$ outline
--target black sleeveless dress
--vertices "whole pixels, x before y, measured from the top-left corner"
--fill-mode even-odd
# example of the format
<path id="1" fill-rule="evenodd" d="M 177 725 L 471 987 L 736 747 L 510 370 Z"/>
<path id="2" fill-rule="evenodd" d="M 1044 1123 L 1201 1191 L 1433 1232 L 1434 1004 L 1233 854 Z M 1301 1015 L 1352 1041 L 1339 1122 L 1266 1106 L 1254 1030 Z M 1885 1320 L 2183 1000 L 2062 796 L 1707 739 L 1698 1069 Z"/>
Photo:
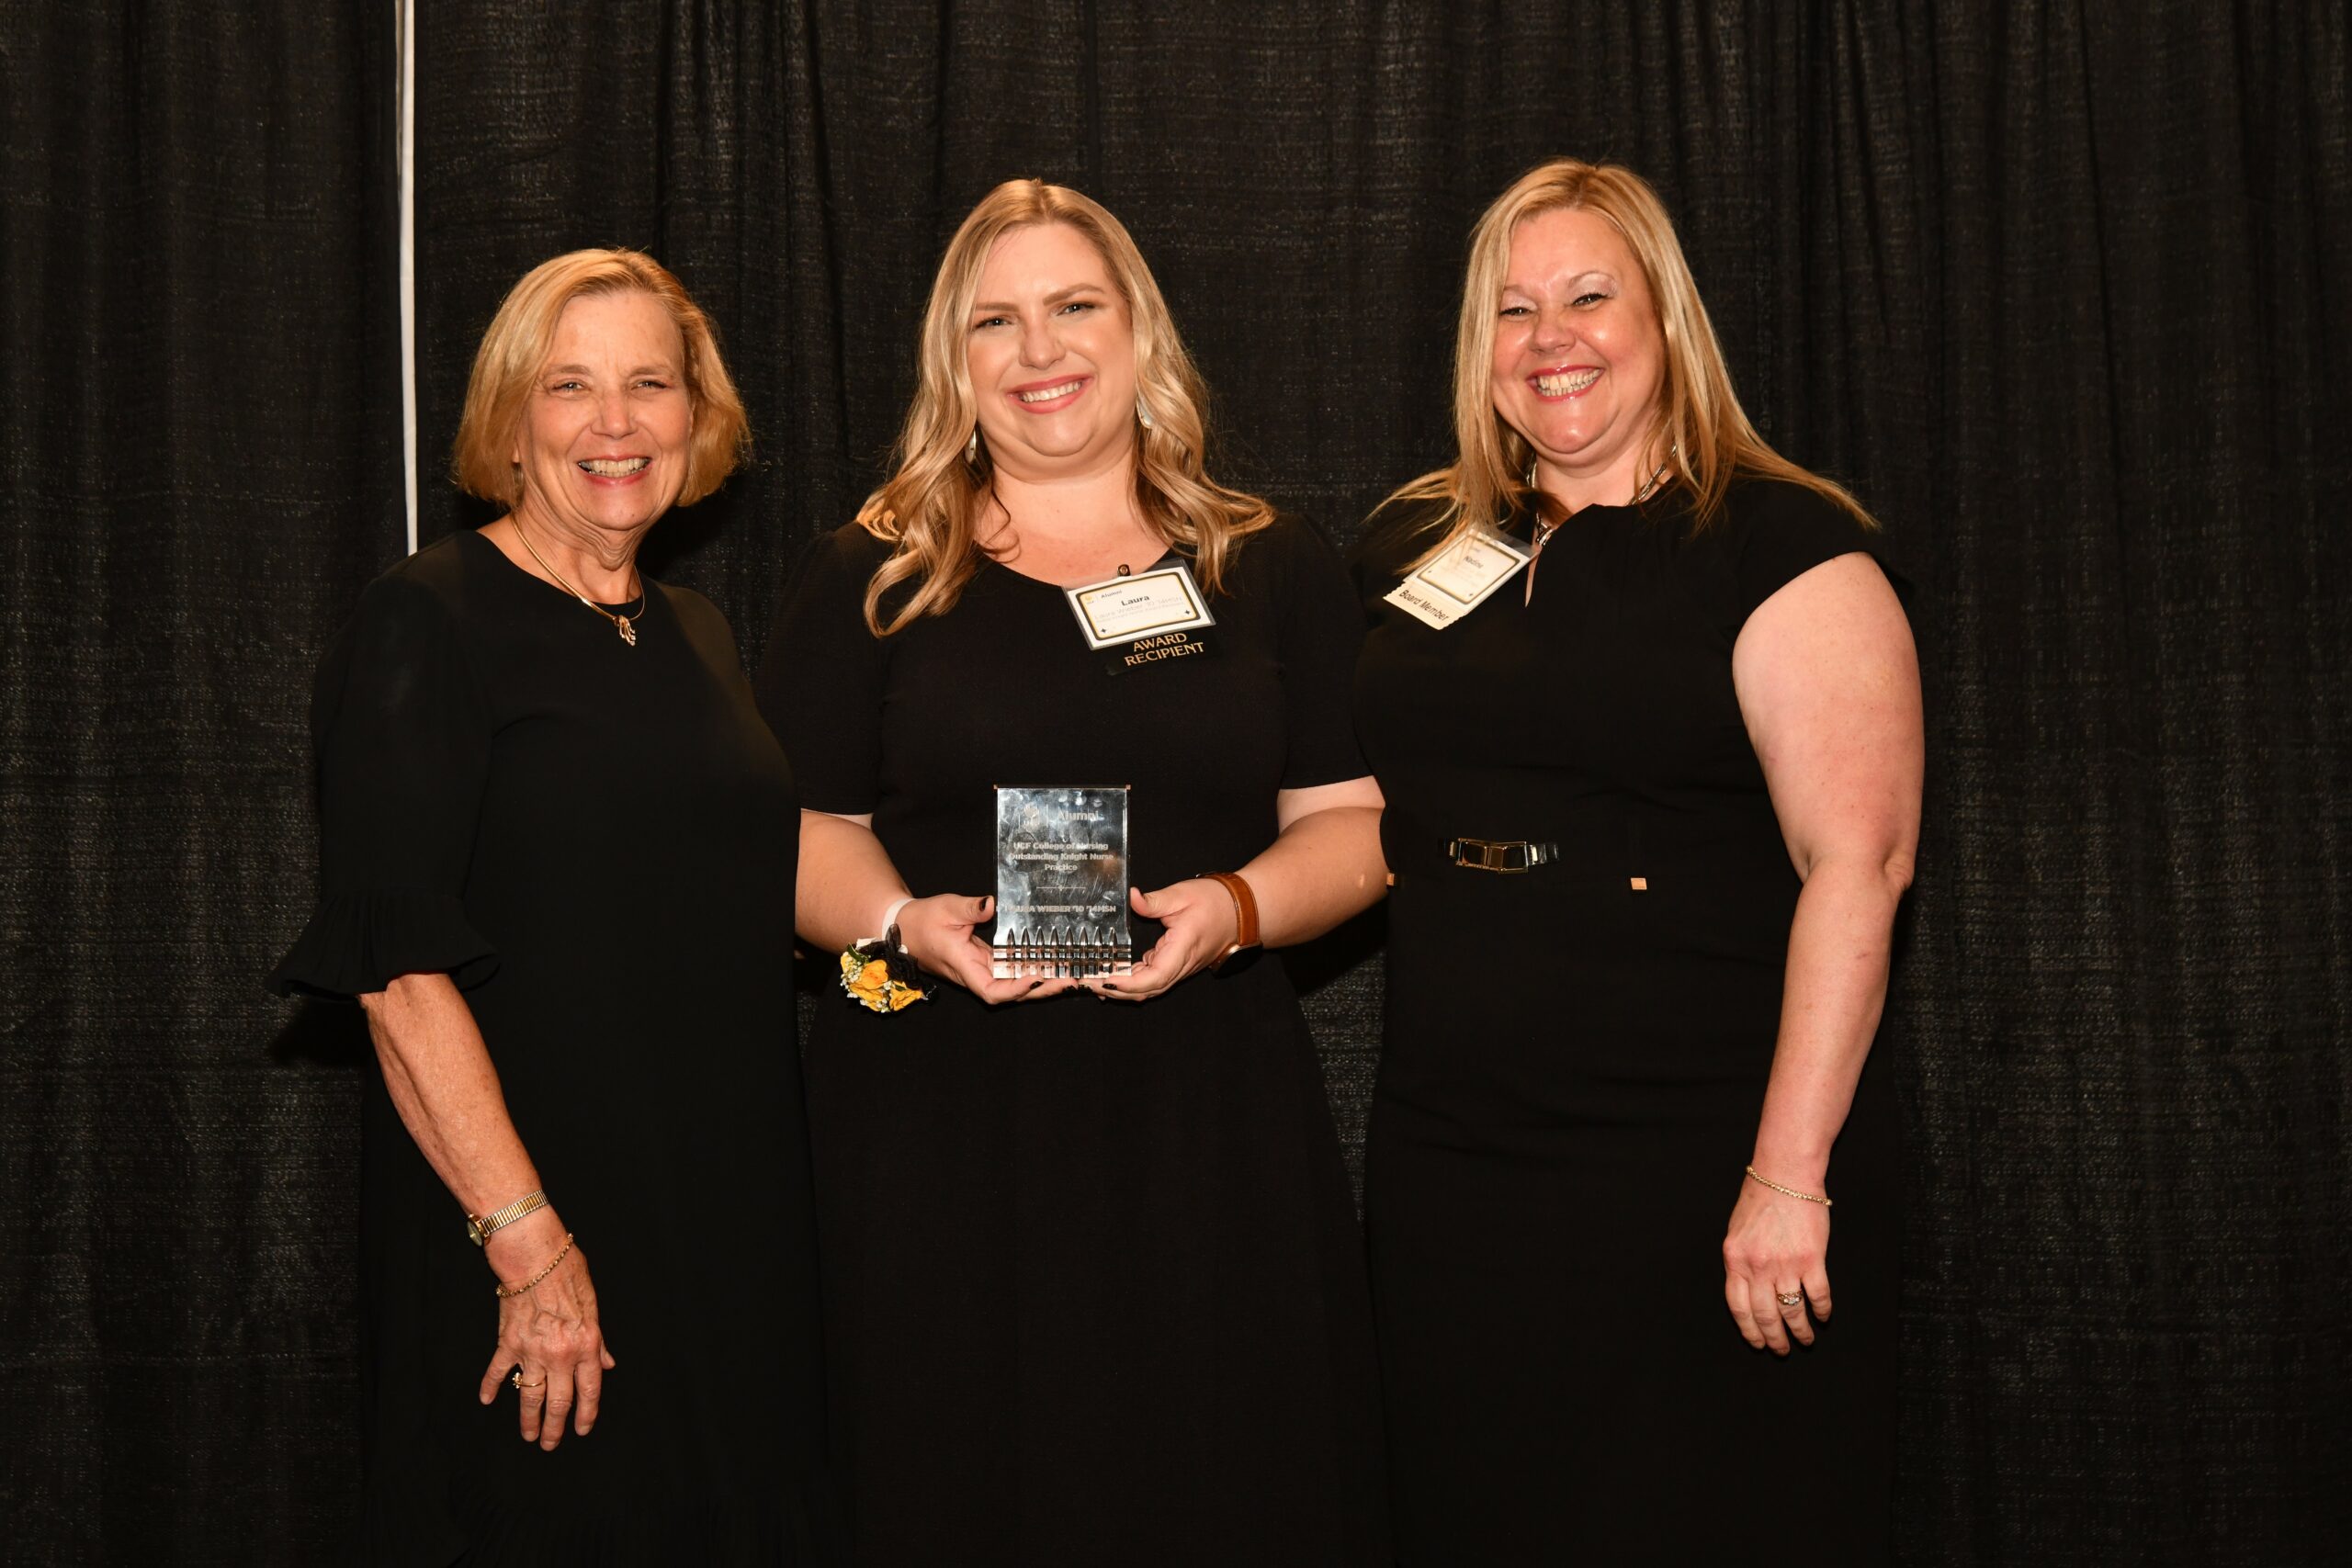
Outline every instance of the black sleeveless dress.
<path id="1" fill-rule="evenodd" d="M 797 809 L 785 756 L 757 713 L 725 618 L 701 595 L 650 581 L 638 645 L 469 531 L 430 545 L 378 580 L 321 664 L 313 706 L 322 814 L 321 904 L 271 981 L 281 993 L 352 997 L 409 972 L 450 972 L 476 1017 L 516 1129 L 589 1262 L 613 1356 L 599 1424 L 547 1453 L 519 1439 L 513 1392 L 484 1409 L 474 1393 L 496 1342 L 492 1280 L 451 1198 L 401 1123 L 371 1057 L 364 1100 L 360 1232 L 363 1341 L 363 1515 L 351 1561 L 387 1564 L 797 1564 L 847 1561 L 826 1461 L 813 1215 L 790 976 Z"/>
<path id="2" fill-rule="evenodd" d="M 1834 1320 L 1784 1361 L 1746 1345 L 1724 1307 L 1720 1247 L 1752 1147 L 1778 1027 L 1789 925 L 1799 889 L 1732 686 L 1732 646 L 1749 612 L 1809 567 L 1874 543 L 1849 516 L 1799 486 L 1743 481 L 1715 527 L 1692 538 L 1684 506 L 1589 507 L 1546 543 L 1532 605 L 1518 577 L 1444 631 L 1382 601 L 1428 539 L 1425 511 L 1391 508 L 1373 519 L 1355 565 L 1372 623 L 1354 690 L 1358 730 L 1389 803 L 1383 835 L 1392 870 L 1385 1052 L 1368 1132 L 1366 1196 L 1401 1561 L 1408 1565 L 1691 1560 L 1716 1551 L 1840 1563 L 1885 1561 L 1891 1512 L 1898 1181 L 1887 1064 L 1873 1057 L 1832 1159 Z M 1454 836 L 1557 842 L 1563 860 L 1521 875 L 1453 866 L 1443 851 Z"/>

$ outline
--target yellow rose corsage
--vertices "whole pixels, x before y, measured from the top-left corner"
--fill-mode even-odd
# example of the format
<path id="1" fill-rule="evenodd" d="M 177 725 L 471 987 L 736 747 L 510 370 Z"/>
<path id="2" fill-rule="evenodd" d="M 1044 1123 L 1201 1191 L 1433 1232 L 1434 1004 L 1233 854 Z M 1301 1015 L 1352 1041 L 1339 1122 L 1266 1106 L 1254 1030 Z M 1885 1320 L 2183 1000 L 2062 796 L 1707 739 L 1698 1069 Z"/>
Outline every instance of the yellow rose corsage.
<path id="1" fill-rule="evenodd" d="M 842 987 L 850 998 L 869 1010 L 888 1014 L 927 998 L 921 970 L 898 944 L 885 938 L 865 940 L 852 945 L 840 955 L 840 968 Z"/>

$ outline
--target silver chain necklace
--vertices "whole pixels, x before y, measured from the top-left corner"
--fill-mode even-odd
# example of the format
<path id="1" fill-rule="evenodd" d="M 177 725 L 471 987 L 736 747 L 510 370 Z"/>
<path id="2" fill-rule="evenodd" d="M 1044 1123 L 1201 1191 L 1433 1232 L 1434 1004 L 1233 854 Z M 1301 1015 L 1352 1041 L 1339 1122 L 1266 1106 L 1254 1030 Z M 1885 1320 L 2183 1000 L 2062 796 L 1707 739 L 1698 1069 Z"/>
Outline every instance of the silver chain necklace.
<path id="1" fill-rule="evenodd" d="M 1626 504 L 1631 505 L 1638 504 L 1646 500 L 1657 491 L 1669 469 L 1670 463 L 1662 463 L 1636 491 Z M 1530 556 L 1539 555 L 1549 539 L 1565 522 L 1566 518 L 1546 524 L 1538 520 Z M 1536 489 L 1536 470 L 1532 465 L 1526 481 L 1530 489 Z"/>

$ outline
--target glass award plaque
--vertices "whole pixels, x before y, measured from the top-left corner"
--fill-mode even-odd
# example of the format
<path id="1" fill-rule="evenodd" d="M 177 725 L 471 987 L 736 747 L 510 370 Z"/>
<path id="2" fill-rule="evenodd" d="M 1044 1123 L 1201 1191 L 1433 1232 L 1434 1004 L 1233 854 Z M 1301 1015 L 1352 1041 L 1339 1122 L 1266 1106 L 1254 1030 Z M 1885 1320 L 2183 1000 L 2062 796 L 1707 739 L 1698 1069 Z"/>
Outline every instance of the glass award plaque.
<path id="1" fill-rule="evenodd" d="M 997 792 L 997 900 L 993 941 L 993 976 L 999 978 L 1085 976 L 1127 974 L 1133 967 L 1127 897 L 1127 787 L 999 788 Z"/>

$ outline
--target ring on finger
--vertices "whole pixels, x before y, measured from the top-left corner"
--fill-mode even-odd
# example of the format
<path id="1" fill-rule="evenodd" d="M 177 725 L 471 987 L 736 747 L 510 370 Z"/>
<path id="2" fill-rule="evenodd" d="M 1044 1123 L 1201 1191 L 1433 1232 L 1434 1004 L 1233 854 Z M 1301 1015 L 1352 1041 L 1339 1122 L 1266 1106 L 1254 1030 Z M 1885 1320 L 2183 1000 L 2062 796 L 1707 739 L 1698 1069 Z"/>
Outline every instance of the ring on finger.
<path id="1" fill-rule="evenodd" d="M 518 1367 L 511 1372 L 510 1381 L 514 1387 L 520 1391 L 544 1387 L 546 1381 L 544 1377 L 536 1382 L 524 1382 L 522 1369 Z"/>
<path id="2" fill-rule="evenodd" d="M 1802 1306 L 1804 1299 L 1801 1292 L 1776 1292 L 1776 1300 L 1782 1308 L 1793 1310 Z"/>

